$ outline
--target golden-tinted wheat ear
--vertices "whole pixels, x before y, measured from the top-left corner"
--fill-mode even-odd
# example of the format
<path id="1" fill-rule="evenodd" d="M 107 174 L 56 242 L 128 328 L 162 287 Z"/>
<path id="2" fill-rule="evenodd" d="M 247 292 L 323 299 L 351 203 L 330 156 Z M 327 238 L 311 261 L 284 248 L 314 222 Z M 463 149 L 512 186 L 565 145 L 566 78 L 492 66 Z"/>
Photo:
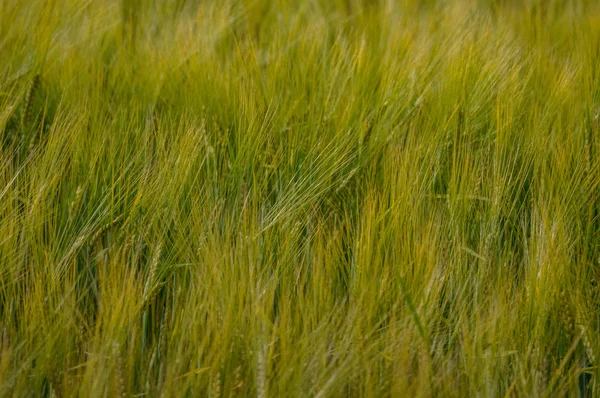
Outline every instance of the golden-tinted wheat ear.
<path id="1" fill-rule="evenodd" d="M 210 397 L 213 398 L 219 398 L 221 395 L 221 371 L 217 372 L 213 378 L 211 385 L 210 392 Z"/>
<path id="2" fill-rule="evenodd" d="M 267 398 L 267 366 L 266 361 L 265 354 L 261 348 L 258 352 L 257 377 L 257 397 L 263 398 Z"/>
<path id="3" fill-rule="evenodd" d="M 124 398 L 127 396 L 124 372 L 123 363 L 120 351 L 118 344 L 114 343 L 115 367 L 115 376 L 116 380 L 115 381 L 118 394 L 118 398 Z"/>

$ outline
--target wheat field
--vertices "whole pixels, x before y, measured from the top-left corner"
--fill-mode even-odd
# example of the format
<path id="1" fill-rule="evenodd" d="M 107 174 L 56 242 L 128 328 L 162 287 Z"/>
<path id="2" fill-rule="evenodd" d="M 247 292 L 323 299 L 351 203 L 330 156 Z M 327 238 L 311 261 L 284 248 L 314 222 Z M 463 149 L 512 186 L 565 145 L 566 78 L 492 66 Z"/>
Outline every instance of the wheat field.
<path id="1" fill-rule="evenodd" d="M 0 397 L 600 397 L 600 289 L 600 2 L 577 0 L 0 0 Z"/>

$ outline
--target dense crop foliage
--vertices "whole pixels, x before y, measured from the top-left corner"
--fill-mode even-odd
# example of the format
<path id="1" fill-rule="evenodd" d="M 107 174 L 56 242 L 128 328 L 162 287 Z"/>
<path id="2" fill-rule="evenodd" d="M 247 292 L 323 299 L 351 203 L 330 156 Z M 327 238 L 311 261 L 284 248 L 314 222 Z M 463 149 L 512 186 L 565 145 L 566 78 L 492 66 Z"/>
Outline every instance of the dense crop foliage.
<path id="1" fill-rule="evenodd" d="M 226 396 L 455 396 L 598 396 L 600 349 L 600 83 L 600 2 L 579 0 L 386 0 L 139 0 L 0 0 L 0 396 Z"/>

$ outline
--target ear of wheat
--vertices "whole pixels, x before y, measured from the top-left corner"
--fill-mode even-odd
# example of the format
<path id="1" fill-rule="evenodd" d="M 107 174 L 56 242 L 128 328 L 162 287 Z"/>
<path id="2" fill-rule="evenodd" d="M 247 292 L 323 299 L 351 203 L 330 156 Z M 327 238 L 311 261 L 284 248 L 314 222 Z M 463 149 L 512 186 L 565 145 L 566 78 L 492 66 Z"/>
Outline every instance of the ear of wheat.
<path id="1" fill-rule="evenodd" d="M 40 76 L 37 72 L 32 79 L 30 85 L 26 94 L 24 106 L 22 114 L 21 124 L 23 128 L 31 126 L 33 117 L 33 103 L 35 99 L 36 93 L 39 87 L 40 83 Z"/>

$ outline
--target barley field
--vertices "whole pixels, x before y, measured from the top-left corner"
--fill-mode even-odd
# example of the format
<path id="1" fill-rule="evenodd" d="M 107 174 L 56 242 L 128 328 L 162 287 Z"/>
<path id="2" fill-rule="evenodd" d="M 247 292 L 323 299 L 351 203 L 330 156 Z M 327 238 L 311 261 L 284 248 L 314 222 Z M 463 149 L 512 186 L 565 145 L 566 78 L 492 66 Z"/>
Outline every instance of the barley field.
<path id="1" fill-rule="evenodd" d="M 600 2 L 581 0 L 0 0 L 0 397 L 600 397 L 600 317 Z"/>

